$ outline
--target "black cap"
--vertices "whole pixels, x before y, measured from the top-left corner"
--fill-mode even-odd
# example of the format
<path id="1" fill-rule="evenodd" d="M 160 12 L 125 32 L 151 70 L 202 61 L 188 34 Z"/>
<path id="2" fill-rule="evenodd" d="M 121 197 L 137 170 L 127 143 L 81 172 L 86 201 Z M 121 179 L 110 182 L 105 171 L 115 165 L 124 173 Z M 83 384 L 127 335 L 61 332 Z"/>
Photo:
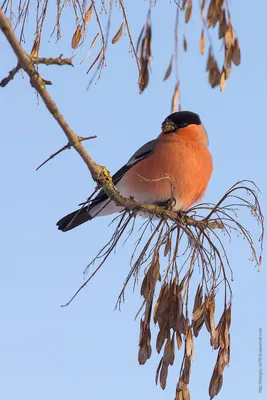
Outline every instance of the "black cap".
<path id="1" fill-rule="evenodd" d="M 188 126 L 193 124 L 200 125 L 201 121 L 198 115 L 195 113 L 188 111 L 183 111 L 179 112 L 176 112 L 171 114 L 163 121 L 162 125 L 163 133 L 164 131 L 164 126 L 170 127 L 166 129 L 166 133 L 170 133 L 178 129 L 180 129 Z M 170 126 L 173 126 L 173 129 L 171 130 Z"/>

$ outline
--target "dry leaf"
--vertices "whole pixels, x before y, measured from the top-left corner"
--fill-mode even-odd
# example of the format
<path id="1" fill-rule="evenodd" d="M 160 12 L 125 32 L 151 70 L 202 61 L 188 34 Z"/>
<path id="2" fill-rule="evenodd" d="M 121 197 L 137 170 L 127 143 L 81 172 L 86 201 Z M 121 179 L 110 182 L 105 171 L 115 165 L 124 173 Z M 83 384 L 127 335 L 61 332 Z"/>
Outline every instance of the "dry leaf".
<path id="1" fill-rule="evenodd" d="M 199 46 L 200 46 L 200 52 L 203 56 L 205 49 L 205 42 L 204 29 L 202 29 L 202 33 L 201 34 Z"/>
<path id="2" fill-rule="evenodd" d="M 192 0 L 189 0 L 189 3 L 186 10 L 185 17 L 185 22 L 188 23 L 191 17 L 192 11 Z"/>
<path id="3" fill-rule="evenodd" d="M 123 21 L 119 29 L 115 35 L 112 40 L 112 44 L 116 44 L 118 42 L 122 35 L 123 31 L 124 24 Z"/>
<path id="4" fill-rule="evenodd" d="M 171 59 L 169 65 L 164 76 L 164 80 L 163 78 L 164 81 L 168 79 L 171 74 L 172 70 L 173 59 L 173 55 L 172 54 Z"/>
<path id="5" fill-rule="evenodd" d="M 93 5 L 91 3 L 91 5 L 87 11 L 85 15 L 85 24 L 87 25 L 89 22 L 91 18 L 93 9 Z"/>
<path id="6" fill-rule="evenodd" d="M 164 348 L 163 361 L 166 365 L 173 365 L 175 355 L 174 354 L 174 349 L 172 341 L 169 338 L 166 343 Z"/>
<path id="7" fill-rule="evenodd" d="M 71 45 L 73 49 L 77 48 L 77 47 L 79 44 L 81 40 L 82 36 L 82 26 L 80 25 L 78 25 L 73 35 L 72 40 L 72 41 Z"/>

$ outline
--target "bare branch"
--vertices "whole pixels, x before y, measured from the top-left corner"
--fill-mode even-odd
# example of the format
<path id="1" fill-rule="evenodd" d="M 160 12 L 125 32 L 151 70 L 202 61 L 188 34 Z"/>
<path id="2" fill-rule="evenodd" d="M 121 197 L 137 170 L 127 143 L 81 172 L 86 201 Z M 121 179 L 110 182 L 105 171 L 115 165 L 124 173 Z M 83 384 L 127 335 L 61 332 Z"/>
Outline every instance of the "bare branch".
<path id="1" fill-rule="evenodd" d="M 38 170 L 49 161 L 62 152 L 68 149 L 71 149 L 71 147 L 70 143 L 68 143 L 56 152 L 54 153 L 41 164 L 36 168 L 36 172 Z M 93 139 L 97 137 L 95 134 L 94 136 L 84 137 L 86 138 L 80 137 L 79 138 L 80 142 L 87 140 Z"/>
<path id="2" fill-rule="evenodd" d="M 5 87 L 12 79 L 13 81 L 13 79 L 16 74 L 21 68 L 19 64 L 17 64 L 17 66 L 12 69 L 9 73 L 9 75 L 0 82 L 0 86 L 3 87 Z"/>
<path id="3" fill-rule="evenodd" d="M 55 65 L 61 66 L 66 65 L 72 66 L 73 68 L 73 64 L 72 61 L 73 57 L 71 58 L 62 58 L 62 53 L 59 57 L 55 58 L 50 58 L 52 57 L 47 58 L 43 57 L 30 57 L 33 63 L 36 64 Z"/>

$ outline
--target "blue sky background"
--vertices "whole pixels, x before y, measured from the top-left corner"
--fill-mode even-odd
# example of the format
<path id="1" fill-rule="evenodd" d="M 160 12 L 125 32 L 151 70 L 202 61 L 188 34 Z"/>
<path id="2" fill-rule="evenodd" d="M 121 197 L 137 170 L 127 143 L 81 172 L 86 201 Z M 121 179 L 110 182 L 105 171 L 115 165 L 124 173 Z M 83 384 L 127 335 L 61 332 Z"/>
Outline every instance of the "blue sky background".
<path id="1" fill-rule="evenodd" d="M 167 387 L 164 392 L 154 384 L 155 371 L 160 358 L 155 352 L 144 367 L 137 363 L 139 322 L 133 320 L 140 303 L 139 288 L 133 296 L 130 288 L 121 312 L 113 311 L 117 296 L 128 271 L 133 240 L 114 254 L 89 285 L 68 308 L 59 308 L 83 282 L 83 270 L 111 233 L 110 218 L 100 218 L 66 234 L 57 231 L 55 224 L 59 218 L 71 211 L 90 194 L 94 185 L 83 162 L 74 151 L 66 151 L 36 173 L 35 168 L 48 156 L 66 143 L 66 139 L 42 103 L 38 105 L 36 96 L 25 75 L 23 80 L 19 73 L 8 86 L 0 91 L 1 138 L 0 155 L 1 197 L 1 268 L 0 291 L 1 316 L 0 351 L 1 399 L 73 400 L 100 399 L 173 399 L 183 353 L 178 353 L 175 365 L 170 369 Z M 261 205 L 266 214 L 266 96 L 267 88 L 266 71 L 267 57 L 265 49 L 267 5 L 261 0 L 256 7 L 245 2 L 241 9 L 239 2 L 230 2 L 232 16 L 242 49 L 242 65 L 234 70 L 223 94 L 208 87 L 205 70 L 206 58 L 199 55 L 198 45 L 201 29 L 196 9 L 190 24 L 186 28 L 189 51 L 181 55 L 182 107 L 199 113 L 207 129 L 214 162 L 214 173 L 205 197 L 206 201 L 216 202 L 229 187 L 239 179 L 253 179 L 262 190 Z M 175 76 L 165 83 L 161 82 L 172 51 L 175 7 L 168 3 L 159 2 L 153 10 L 153 74 L 148 88 L 142 96 L 138 94 L 136 64 L 129 51 L 128 37 L 124 36 L 108 53 L 108 64 L 100 81 L 87 93 L 88 76 L 84 74 L 90 63 L 78 64 L 86 52 L 86 47 L 75 57 L 75 68 L 45 67 L 40 69 L 44 77 L 53 81 L 49 91 L 72 128 L 81 136 L 96 134 L 98 138 L 85 144 L 91 156 L 114 172 L 144 143 L 159 134 L 162 120 L 169 114 Z M 263 396 L 267 389 L 266 358 L 266 270 L 264 261 L 260 274 L 249 261 L 249 250 L 242 239 L 235 239 L 227 247 L 235 277 L 231 337 L 231 362 L 224 374 L 224 384 L 218 399 L 253 399 Z M 205 400 L 216 356 L 209 346 L 208 335 L 203 331 L 195 342 L 195 351 L 190 388 L 192 399 Z M 75 28 L 69 12 L 62 30 L 67 39 L 57 43 L 45 41 L 41 47 L 40 56 L 71 55 L 70 38 Z M 134 39 L 138 35 L 144 20 L 148 2 L 139 1 L 127 6 Z M 0 33 L 0 79 L 16 65 L 16 58 Z M 259 328 L 263 328 L 263 394 L 258 394 L 258 343 Z M 259 231 L 252 217 L 245 215 L 243 221 L 257 237 Z M 116 32 L 122 20 L 120 10 L 116 7 L 111 34 Z M 95 24 L 90 22 L 88 34 L 90 43 L 97 31 Z M 50 33 L 53 21 L 49 17 L 46 27 Z M 26 30 L 30 33 L 33 26 L 30 22 Z M 30 41 L 24 47 L 30 51 Z"/>

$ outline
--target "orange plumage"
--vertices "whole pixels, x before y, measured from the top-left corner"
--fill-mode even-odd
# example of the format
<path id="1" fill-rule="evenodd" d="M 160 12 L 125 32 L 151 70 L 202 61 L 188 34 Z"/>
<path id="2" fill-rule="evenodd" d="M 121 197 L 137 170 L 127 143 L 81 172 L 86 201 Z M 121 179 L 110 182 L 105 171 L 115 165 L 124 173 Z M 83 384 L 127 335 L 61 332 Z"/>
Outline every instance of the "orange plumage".
<path id="1" fill-rule="evenodd" d="M 165 201 L 173 197 L 177 200 L 173 210 L 185 210 L 201 199 L 204 195 L 213 170 L 212 158 L 207 147 L 207 138 L 206 133 L 202 125 L 191 125 L 168 135 L 161 133 L 158 137 L 160 141 L 156 149 L 157 151 L 148 158 L 140 162 L 131 168 L 124 177 L 124 185 L 127 187 L 130 194 L 131 189 L 133 194 L 140 193 L 138 200 L 142 202 L 147 202 L 146 199 L 150 199 L 150 203 Z"/>

